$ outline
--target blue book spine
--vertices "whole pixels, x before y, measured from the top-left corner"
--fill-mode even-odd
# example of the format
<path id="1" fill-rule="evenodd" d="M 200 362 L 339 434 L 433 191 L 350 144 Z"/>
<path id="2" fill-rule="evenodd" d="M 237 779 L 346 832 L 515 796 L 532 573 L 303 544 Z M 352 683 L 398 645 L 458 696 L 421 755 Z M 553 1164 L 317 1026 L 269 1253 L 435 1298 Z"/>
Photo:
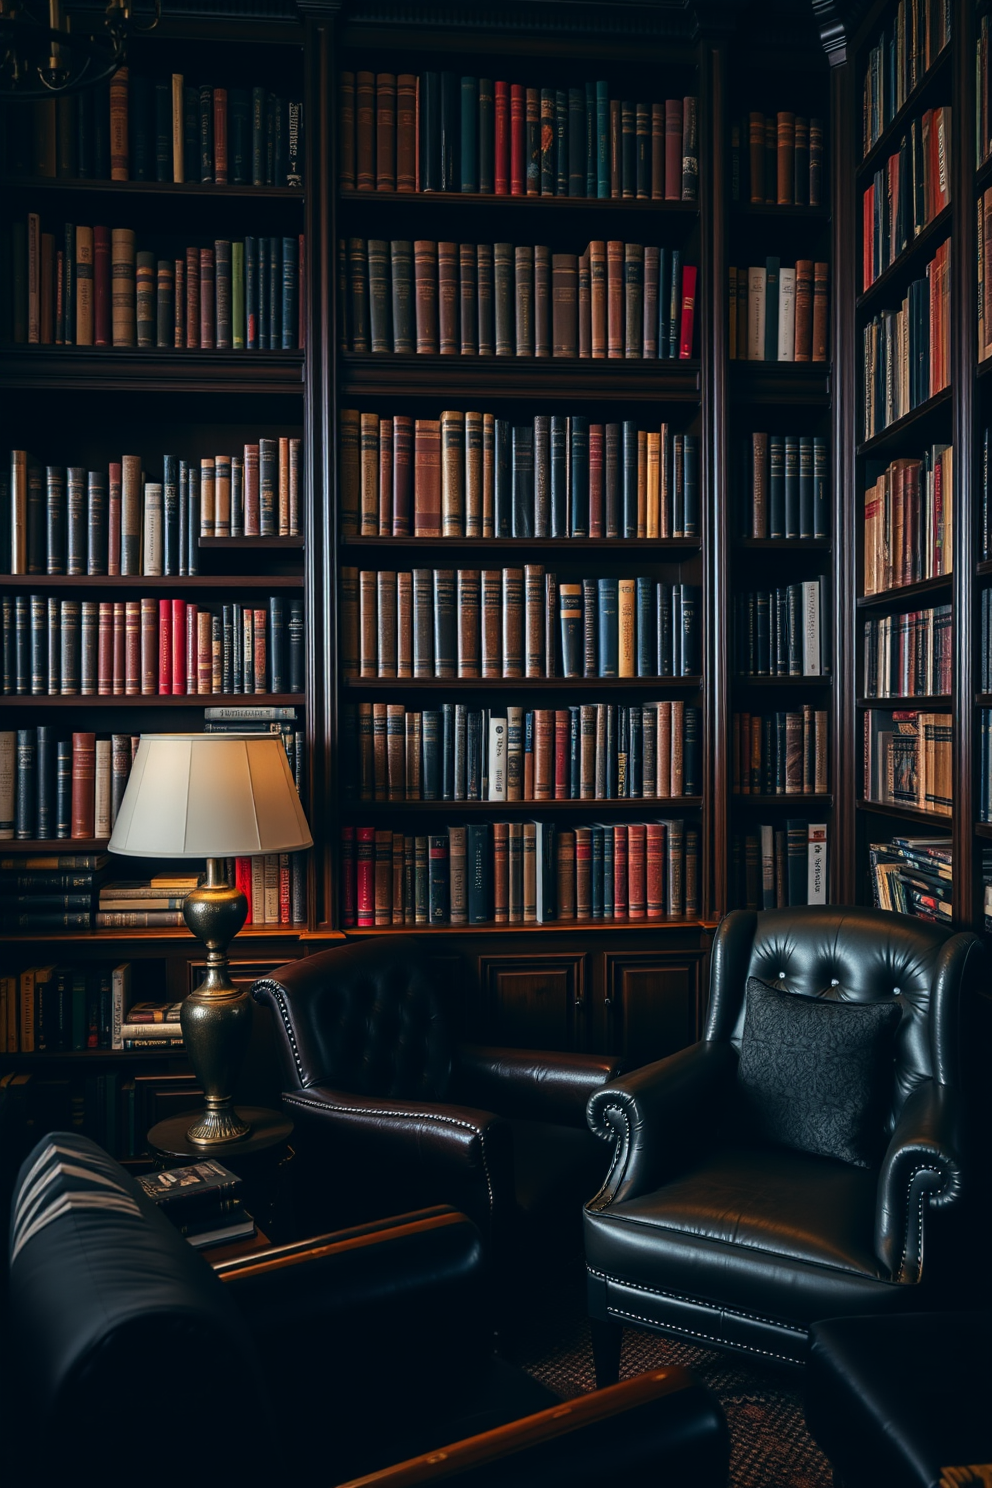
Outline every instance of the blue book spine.
<path id="1" fill-rule="evenodd" d="M 478 132 L 479 110 L 479 87 L 477 78 L 464 75 L 461 79 L 460 190 L 466 193 L 476 193 L 479 189 L 479 139 Z"/>
<path id="2" fill-rule="evenodd" d="M 581 708 L 573 705 L 569 707 L 570 722 L 569 745 L 569 798 L 575 800 L 580 799 L 581 793 Z"/>
<path id="3" fill-rule="evenodd" d="M 597 149 L 596 160 L 596 196 L 601 199 L 610 197 L 609 85 L 606 81 L 598 81 L 595 86 L 596 92 Z"/>
<path id="4" fill-rule="evenodd" d="M 299 248 L 297 239 L 293 237 L 282 237 L 282 294 L 281 343 L 282 349 L 294 350 L 298 343 Z"/>
<path id="5" fill-rule="evenodd" d="M 588 419 L 584 416 L 574 416 L 571 420 L 571 485 L 570 516 L 572 537 L 587 537 L 589 532 L 589 450 Z"/>
<path id="6" fill-rule="evenodd" d="M 614 578 L 599 578 L 598 583 L 598 675 L 605 678 L 618 676 L 619 635 L 618 618 L 618 580 Z"/>
<path id="7" fill-rule="evenodd" d="M 598 193 L 598 116 L 596 84 L 590 81 L 585 83 L 586 145 L 586 197 L 595 198 Z"/>

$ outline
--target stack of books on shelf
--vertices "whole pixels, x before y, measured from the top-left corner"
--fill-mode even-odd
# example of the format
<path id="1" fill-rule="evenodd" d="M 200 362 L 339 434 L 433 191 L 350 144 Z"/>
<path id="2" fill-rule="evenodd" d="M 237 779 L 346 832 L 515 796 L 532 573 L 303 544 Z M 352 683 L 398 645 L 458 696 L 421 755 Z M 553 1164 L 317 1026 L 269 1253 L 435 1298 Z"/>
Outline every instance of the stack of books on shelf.
<path id="1" fill-rule="evenodd" d="M 201 875 L 197 872 L 162 872 L 146 880 L 117 880 L 105 883 L 100 887 L 96 923 L 96 929 L 145 928 L 177 928 L 183 926 L 182 905 L 187 894 L 200 883 Z"/>
<path id="2" fill-rule="evenodd" d="M 950 839 L 897 837 L 887 842 L 869 844 L 869 873 L 875 907 L 949 925 L 952 913 L 953 856 Z"/>
<path id="3" fill-rule="evenodd" d="M 518 801 L 693 797 L 702 794 L 702 709 L 677 701 L 624 705 L 594 704 L 528 711 L 521 706 L 470 711 L 464 704 L 444 704 L 438 710 L 410 711 L 400 704 L 345 705 L 342 721 L 342 784 L 346 801 L 440 801 L 463 800 Z"/>
<path id="4" fill-rule="evenodd" d="M 951 7 L 946 0 L 905 0 L 890 10 L 890 24 L 881 30 L 877 44 L 870 51 L 863 84 L 863 116 L 862 153 L 866 155 L 924 77 L 949 41 L 951 30 Z"/>
<path id="5" fill-rule="evenodd" d="M 828 535 L 826 440 L 822 436 L 779 434 L 755 431 L 742 445 L 744 536 L 756 539 L 822 539 Z"/>
<path id="6" fill-rule="evenodd" d="M 864 695 L 869 698 L 950 695 L 952 678 L 952 606 L 948 604 L 925 610 L 908 612 L 864 621 Z"/>
<path id="7" fill-rule="evenodd" d="M 0 1032 L 7 1053 L 75 1052 L 121 1050 L 124 1046 L 122 1030 L 131 995 L 131 964 L 89 963 L 32 965 L 15 974 L 0 977 Z"/>
<path id="8" fill-rule="evenodd" d="M 180 1022 L 181 1002 L 167 1003 L 143 1001 L 130 1005 L 126 1010 L 120 1028 L 120 1047 L 128 1052 L 137 1049 L 167 1050 L 180 1049 L 184 1046 Z"/>
<path id="9" fill-rule="evenodd" d="M 921 712 L 913 709 L 884 710 L 866 708 L 864 717 L 863 793 L 866 801 L 911 808 L 949 816 L 952 809 L 952 717 L 950 713 Z"/>
<path id="10" fill-rule="evenodd" d="M 950 240 L 941 244 L 926 267 L 925 277 L 912 280 L 899 309 L 877 313 L 863 329 L 864 394 L 863 439 L 870 439 L 950 385 L 951 370 L 950 323 Z"/>
<path id="11" fill-rule="evenodd" d="M 574 86 L 534 86 L 443 71 L 397 74 L 359 70 L 339 74 L 338 180 L 342 189 L 409 193 L 443 191 L 481 194 L 696 201 L 698 192 L 697 100 L 694 96 L 650 102 L 611 98 L 609 82 L 598 79 Z"/>
<path id="12" fill-rule="evenodd" d="M 736 669 L 741 676 L 817 676 L 829 673 L 831 648 L 828 608 L 831 586 L 827 577 L 796 583 L 770 590 L 752 591 L 734 596 L 737 611 L 736 640 Z"/>
<path id="13" fill-rule="evenodd" d="M 736 795 L 827 794 L 827 711 L 806 703 L 801 708 L 764 715 L 735 711 L 732 722 L 732 789 Z"/>
<path id="14" fill-rule="evenodd" d="M 700 837 L 698 828 L 679 819 L 637 823 L 595 824 L 566 829 L 544 821 L 475 823 L 421 836 L 364 826 L 341 828 L 342 919 L 343 927 L 431 926 L 586 921 L 641 921 L 698 917 L 700 910 Z"/>
<path id="15" fill-rule="evenodd" d="M 693 354 L 697 267 L 683 263 L 681 251 L 618 241 L 593 241 L 580 253 L 554 253 L 546 246 L 352 238 L 338 240 L 341 349 L 346 352 L 548 358 L 689 359 Z"/>
<path id="16" fill-rule="evenodd" d="M 81 730 L 67 737 L 53 724 L 0 732 L 0 839 L 20 841 L 109 838 L 123 796 L 140 736 L 120 734 L 102 736 Z M 71 869 L 80 865 L 78 854 L 63 866 Z"/>
<path id="17" fill-rule="evenodd" d="M 946 106 L 927 110 L 910 124 L 897 149 L 875 172 L 872 183 L 863 193 L 863 247 L 862 288 L 867 289 L 908 248 L 915 237 L 951 202 L 951 108 Z"/>
<path id="18" fill-rule="evenodd" d="M 25 931 L 93 928 L 93 900 L 100 887 L 109 859 L 106 854 L 71 854 L 67 855 L 31 855 L 24 857 L 0 857 L 0 923 L 5 931 L 18 930 Z M 0 821 L 0 837 L 8 841 L 14 836 Z"/>
<path id="19" fill-rule="evenodd" d="M 747 834 L 733 833 L 731 845 L 731 881 L 733 896 L 741 907 L 757 910 L 827 903 L 827 824 L 809 822 L 804 819 L 789 819 L 779 826 L 764 824 Z"/>
<path id="20" fill-rule="evenodd" d="M 342 410 L 339 416 L 339 502 L 343 537 L 480 537 L 699 538 L 699 436 L 672 432 L 667 422 L 652 430 L 639 429 L 636 419 L 602 424 L 582 416 L 538 415 L 521 425 L 488 413 L 444 410 L 437 420 Z"/>
<path id="21" fill-rule="evenodd" d="M 795 363 L 825 363 L 828 359 L 828 263 L 799 258 L 793 267 L 782 266 L 779 256 L 769 256 L 763 266 L 730 267 L 728 297 L 729 319 L 729 356 L 737 360 Z"/>
<path id="22" fill-rule="evenodd" d="M 948 575 L 953 569 L 953 453 L 951 445 L 940 443 L 932 445 L 922 459 L 898 458 L 883 469 L 879 463 L 867 462 L 864 504 L 864 595 L 878 594 L 901 585 Z"/>
<path id="23" fill-rule="evenodd" d="M 252 1237 L 256 1233 L 254 1220 L 242 1206 L 242 1181 L 213 1158 L 194 1165 L 170 1169 L 137 1178 L 138 1182 L 147 1197 L 152 1200 L 194 1248 L 199 1249 Z"/>
<path id="24" fill-rule="evenodd" d="M 297 350 L 304 346 L 304 312 L 300 293 L 305 254 L 304 235 L 215 240 L 207 246 L 186 247 L 181 256 L 160 257 L 173 249 L 138 248 L 134 228 L 64 223 L 57 233 L 43 230 L 40 214 L 33 212 L 10 227 L 10 279 L 0 298 L 0 342 L 127 349 Z"/>
<path id="25" fill-rule="evenodd" d="M 109 81 L 8 113 L 4 167 L 11 176 L 66 180 L 156 181 L 161 183 L 273 186 L 301 186 L 303 150 L 302 104 L 280 96 L 266 88 L 188 82 L 182 73 L 151 77 L 122 66 Z"/>
<path id="26" fill-rule="evenodd" d="M 824 182 L 824 128 L 822 118 L 781 111 L 769 116 L 758 110 L 752 110 L 744 117 L 731 121 L 731 199 L 754 204 L 812 206 L 821 205 Z"/>
<path id="27" fill-rule="evenodd" d="M 341 657 L 344 678 L 482 679 L 493 678 L 694 676 L 700 672 L 699 589 L 695 586 L 633 577 L 562 581 L 538 564 L 519 568 L 483 570 L 416 569 L 409 573 L 365 571 L 345 567 L 340 571 Z"/>

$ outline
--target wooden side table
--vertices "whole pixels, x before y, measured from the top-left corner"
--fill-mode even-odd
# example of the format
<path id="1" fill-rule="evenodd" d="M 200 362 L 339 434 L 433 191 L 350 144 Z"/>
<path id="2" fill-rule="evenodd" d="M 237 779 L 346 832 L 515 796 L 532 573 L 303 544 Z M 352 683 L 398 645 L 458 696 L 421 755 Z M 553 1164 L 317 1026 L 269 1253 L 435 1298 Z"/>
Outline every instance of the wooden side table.
<path id="1" fill-rule="evenodd" d="M 280 1112 L 260 1107 L 238 1106 L 239 1113 L 251 1124 L 251 1130 L 245 1138 L 204 1148 L 190 1142 L 186 1135 L 192 1116 L 186 1112 L 159 1122 L 148 1133 L 147 1140 L 163 1169 L 215 1158 L 242 1180 L 245 1186 L 245 1206 L 261 1229 L 277 1241 L 291 1236 L 293 1227 L 287 1168 L 293 1157 L 290 1141 L 294 1124 Z"/>

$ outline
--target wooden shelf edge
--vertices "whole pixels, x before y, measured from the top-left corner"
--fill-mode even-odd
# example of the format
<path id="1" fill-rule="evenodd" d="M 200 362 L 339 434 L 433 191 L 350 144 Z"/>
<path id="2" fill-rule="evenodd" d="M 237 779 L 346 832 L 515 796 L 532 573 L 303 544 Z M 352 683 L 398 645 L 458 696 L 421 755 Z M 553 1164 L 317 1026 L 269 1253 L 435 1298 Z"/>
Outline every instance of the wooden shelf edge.
<path id="1" fill-rule="evenodd" d="M 367 205 L 373 203 L 395 206 L 402 204 L 422 206 L 428 204 L 521 210 L 538 210 L 542 209 L 623 212 L 656 212 L 696 217 L 700 209 L 699 201 L 687 201 L 662 198 L 626 198 L 521 194 L 517 195 L 473 192 L 433 191 L 364 190 L 338 186 L 337 191 L 338 202 Z"/>
<path id="2" fill-rule="evenodd" d="M 934 394 L 928 399 L 879 432 L 857 446 L 855 454 L 859 457 L 870 457 L 875 451 L 884 450 L 888 444 L 897 441 L 916 424 L 945 405 L 951 406 L 952 389 L 949 385 Z"/>
<path id="3" fill-rule="evenodd" d="M 762 809 L 780 807 L 793 807 L 799 804 L 811 806 L 816 805 L 832 809 L 834 802 L 833 793 L 822 793 L 760 794 L 739 792 L 731 792 L 730 798 L 733 803 L 750 805 Z"/>
<path id="4" fill-rule="evenodd" d="M 879 815 L 936 825 L 946 824 L 946 830 L 950 835 L 953 819 L 951 814 L 940 813 L 935 811 L 857 799 L 855 803 L 856 810 L 873 815 Z"/>
<path id="5" fill-rule="evenodd" d="M 364 691 L 475 691 L 552 690 L 556 692 L 577 688 L 581 691 L 635 689 L 642 691 L 652 689 L 661 690 L 670 689 L 699 690 L 703 684 L 702 677 L 697 675 L 623 678 L 594 678 L 588 677 L 566 678 L 400 678 L 342 679 L 340 686 L 345 693 L 358 693 Z"/>
<path id="6" fill-rule="evenodd" d="M 450 925 L 358 927 L 346 927 L 343 932 L 345 938 L 385 935 L 488 935 L 548 933 L 606 933 L 617 931 L 628 933 L 639 930 L 676 932 L 689 930 L 708 931 L 715 930 L 719 922 L 700 918 L 684 919 L 661 918 L 651 919 L 644 918 L 631 920 L 560 920 L 543 923 L 527 922 Z"/>
<path id="7" fill-rule="evenodd" d="M 866 288 L 856 297 L 855 307 L 858 312 L 869 308 L 879 300 L 884 298 L 885 293 L 911 267 L 918 257 L 924 256 L 928 248 L 936 249 L 945 235 L 951 234 L 952 204 L 948 203 L 916 236 L 906 249 Z"/>
<path id="8" fill-rule="evenodd" d="M 952 589 L 953 576 L 948 574 L 899 586 L 865 596 L 861 596 L 855 601 L 858 610 L 887 607 L 900 608 L 906 601 Z"/>
<path id="9" fill-rule="evenodd" d="M 516 552 L 537 551 L 565 552 L 577 550 L 583 553 L 594 551 L 637 552 L 700 551 L 702 544 L 700 537 L 674 538 L 626 538 L 548 537 L 526 538 L 468 537 L 349 537 L 339 539 L 338 551 L 379 551 L 391 549 L 408 549 L 422 551 L 435 548 L 445 551 L 466 550 L 492 552 L 503 550 Z"/>
<path id="10" fill-rule="evenodd" d="M 184 927 L 95 929 L 88 931 L 45 931 L 42 936 L 37 932 L 5 932 L 0 935 L 0 944 L 38 943 L 40 939 L 66 944 L 114 944 L 126 941 L 148 942 L 153 941 L 185 941 L 195 944 L 202 944 Z M 238 934 L 237 941 L 275 939 L 283 940 L 300 939 L 304 932 L 301 926 L 249 926 L 244 927 Z"/>
<path id="11" fill-rule="evenodd" d="M 0 191 L 78 192 L 90 195 L 164 197 L 169 198 L 182 197 L 201 200 L 212 197 L 218 200 L 244 199 L 254 201 L 283 201 L 305 203 L 305 194 L 302 188 L 287 186 L 255 186 L 246 184 L 203 182 L 115 181 L 98 178 L 59 178 L 27 177 L 6 175 L 0 178 Z"/>
<path id="12" fill-rule="evenodd" d="M 521 812 L 538 817 L 549 811 L 556 812 L 573 811 L 588 814 L 602 811 L 642 814 L 646 811 L 702 809 L 704 799 L 701 795 L 676 797 L 649 797 L 595 798 L 575 800 L 516 800 L 512 801 L 470 800 L 361 802 L 340 801 L 339 808 L 343 814 L 358 818 L 364 815 L 381 816 L 409 812 L 420 814 L 440 813 L 502 815 L 508 812 Z"/>
<path id="13" fill-rule="evenodd" d="M 933 709 L 940 711 L 950 710 L 952 700 L 949 694 L 940 695 L 876 697 L 859 697 L 856 701 L 856 707 L 860 709 L 873 709 L 918 710 Z"/>
<path id="14" fill-rule="evenodd" d="M 83 709 L 91 707 L 159 707 L 268 706 L 298 706 L 302 708 L 306 706 L 306 694 L 297 693 L 279 694 L 136 694 L 67 694 L 47 694 L 3 696 L 3 706 L 28 707 L 74 707 Z"/>
<path id="15" fill-rule="evenodd" d="M 147 588 L 156 591 L 175 589 L 197 590 L 251 588 L 299 589 L 304 586 L 303 575 L 210 575 L 142 576 L 94 575 L 0 574 L 0 589 L 31 590 L 39 589 L 128 590 Z M 216 539 L 217 546 L 228 540 Z"/>

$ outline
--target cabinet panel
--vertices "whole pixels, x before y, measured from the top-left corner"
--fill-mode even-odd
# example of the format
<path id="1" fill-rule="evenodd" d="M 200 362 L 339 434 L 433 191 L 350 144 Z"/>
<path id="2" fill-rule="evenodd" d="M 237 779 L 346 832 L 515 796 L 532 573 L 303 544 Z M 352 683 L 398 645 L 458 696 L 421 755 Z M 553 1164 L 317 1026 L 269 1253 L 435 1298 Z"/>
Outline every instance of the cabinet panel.
<path id="1" fill-rule="evenodd" d="M 699 958 L 667 958 L 654 954 L 606 955 L 605 990 L 609 1047 L 636 1066 L 662 1058 L 690 1044 L 698 1037 L 700 966 Z"/>
<path id="2" fill-rule="evenodd" d="M 486 1024 L 485 1037 L 491 1042 L 510 1046 L 561 1049 L 582 1047 L 585 1041 L 583 1011 L 586 992 L 586 958 L 583 954 L 533 954 L 528 955 L 480 957 L 481 993 Z"/>

